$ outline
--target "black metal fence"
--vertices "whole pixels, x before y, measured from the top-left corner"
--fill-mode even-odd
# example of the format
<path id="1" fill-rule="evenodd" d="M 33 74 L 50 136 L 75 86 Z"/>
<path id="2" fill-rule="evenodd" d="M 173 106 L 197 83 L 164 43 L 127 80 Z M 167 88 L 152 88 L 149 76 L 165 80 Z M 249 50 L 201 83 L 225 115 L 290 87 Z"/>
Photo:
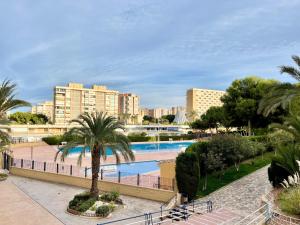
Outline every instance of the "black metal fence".
<path id="1" fill-rule="evenodd" d="M 148 174 L 144 174 L 124 172 L 117 170 L 106 170 L 101 167 L 99 174 L 99 180 L 130 185 L 157 189 L 174 190 L 175 186 L 175 180 L 173 179 Z M 42 162 L 33 160 L 23 159 L 15 159 L 8 159 L 11 160 L 11 165 L 18 168 L 29 169 L 38 171 L 47 172 L 66 175 L 87 178 L 91 178 L 91 168 L 86 167 L 82 167 L 75 165 L 70 165 L 62 163 L 50 162 Z"/>

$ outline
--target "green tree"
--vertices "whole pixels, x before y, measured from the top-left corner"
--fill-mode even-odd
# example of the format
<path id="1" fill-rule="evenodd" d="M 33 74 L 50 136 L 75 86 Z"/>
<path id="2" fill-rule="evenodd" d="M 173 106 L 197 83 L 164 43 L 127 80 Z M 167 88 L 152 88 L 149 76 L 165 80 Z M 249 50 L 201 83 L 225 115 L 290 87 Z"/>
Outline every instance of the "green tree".
<path id="1" fill-rule="evenodd" d="M 289 108 L 291 106 L 291 102 L 296 98 L 300 98 L 300 87 L 298 84 L 296 85 L 288 83 L 282 83 L 284 84 L 279 84 L 275 85 L 270 89 L 269 90 L 261 101 L 259 105 L 258 112 L 266 116 L 273 112 L 280 106 L 285 109 Z M 296 65 L 296 67 L 288 66 L 281 66 L 280 69 L 280 73 L 282 74 L 286 74 L 294 78 L 298 81 L 300 81 L 300 57 L 295 55 L 291 57 Z"/>
<path id="2" fill-rule="evenodd" d="M 183 193 L 188 195 L 189 200 L 193 199 L 196 196 L 199 185 L 200 178 L 199 169 L 199 163 L 197 157 L 195 153 L 191 153 L 185 152 L 179 154 L 176 159 L 176 168 L 175 166 L 177 184 L 179 192 Z"/>
<path id="3" fill-rule="evenodd" d="M 116 164 L 120 163 L 121 155 L 125 161 L 134 160 L 134 155 L 130 148 L 128 138 L 123 134 L 117 131 L 118 129 L 124 130 L 124 127 L 116 118 L 109 116 L 106 113 L 98 112 L 92 114 L 86 113 L 80 115 L 78 119 L 77 119 L 71 121 L 79 125 L 78 127 L 74 127 L 69 131 L 67 132 L 66 136 L 72 136 L 77 138 L 72 140 L 65 146 L 58 151 L 54 160 L 58 159 L 57 158 L 60 152 L 61 154 L 61 160 L 68 156 L 72 148 L 79 145 L 83 145 L 82 150 L 78 158 L 78 164 L 81 164 L 82 158 L 87 150 L 90 149 L 91 153 L 92 175 L 92 183 L 90 191 L 91 195 L 98 198 L 99 192 L 98 185 L 98 180 L 100 165 L 100 158 L 106 159 L 107 155 L 107 148 L 111 149 L 112 153 L 116 158 Z"/>
<path id="4" fill-rule="evenodd" d="M 229 121 L 231 121 L 231 126 L 240 127 L 248 127 L 248 133 L 250 136 L 252 127 L 264 127 L 268 125 L 271 121 L 278 118 L 277 114 L 272 115 L 275 118 L 266 118 L 261 115 L 257 115 L 258 106 L 260 101 L 264 95 L 268 92 L 270 87 L 277 83 L 277 81 L 271 80 L 267 80 L 256 77 L 247 77 L 240 80 L 235 80 L 227 90 L 225 95 L 221 99 L 224 104 L 223 106 L 227 115 L 229 116 Z"/>
<path id="5" fill-rule="evenodd" d="M 191 111 L 188 113 L 187 112 L 187 117 L 191 123 L 192 122 L 195 121 L 198 117 L 199 119 L 199 115 L 197 111 L 193 110 Z"/>
<path id="6" fill-rule="evenodd" d="M 16 112 L 12 114 L 9 117 L 10 120 L 15 122 L 19 124 L 46 124 L 48 121 L 48 117 L 42 114 L 34 114 L 27 112 Z"/>
<path id="7" fill-rule="evenodd" d="M 23 100 L 17 99 L 15 97 L 16 88 L 16 84 L 11 82 L 10 80 L 4 80 L 1 85 L 0 88 L 0 124 L 4 124 L 8 122 L 7 121 L 6 115 L 7 111 L 15 109 L 19 107 L 23 107 L 30 106 L 30 103 L 27 102 Z M 10 139 L 9 135 L 5 132 L 1 130 L 0 131 L 0 147 L 1 145 L 0 151 L 2 151 L 6 145 L 10 144 Z"/>
<path id="8" fill-rule="evenodd" d="M 175 117 L 175 115 L 171 115 L 170 113 L 170 115 L 166 115 L 162 116 L 162 119 L 168 120 L 169 123 L 172 123 L 174 121 Z"/>

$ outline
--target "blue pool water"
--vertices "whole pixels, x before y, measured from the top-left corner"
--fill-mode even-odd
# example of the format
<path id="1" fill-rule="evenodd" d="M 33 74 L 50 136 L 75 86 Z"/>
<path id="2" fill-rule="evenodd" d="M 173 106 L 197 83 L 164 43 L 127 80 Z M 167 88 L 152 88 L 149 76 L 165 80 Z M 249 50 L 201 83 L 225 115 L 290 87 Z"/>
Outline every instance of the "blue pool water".
<path id="1" fill-rule="evenodd" d="M 122 177 L 127 176 L 139 174 L 143 174 L 159 170 L 158 161 L 144 161 L 142 162 L 122 163 L 123 164 L 115 165 L 109 165 L 101 166 L 101 169 L 103 169 L 105 177 L 117 177 L 120 170 L 121 174 L 120 174 Z"/>
<path id="2" fill-rule="evenodd" d="M 131 149 L 136 153 L 150 152 L 165 151 L 179 151 L 186 148 L 194 142 L 188 141 L 184 142 L 173 142 L 153 143 L 141 143 L 137 144 L 133 143 L 131 146 Z M 83 147 L 78 146 L 70 150 L 71 154 L 77 154 L 81 152 L 82 148 Z M 112 154 L 110 149 L 108 147 L 107 151 L 107 155 L 111 155 Z"/>

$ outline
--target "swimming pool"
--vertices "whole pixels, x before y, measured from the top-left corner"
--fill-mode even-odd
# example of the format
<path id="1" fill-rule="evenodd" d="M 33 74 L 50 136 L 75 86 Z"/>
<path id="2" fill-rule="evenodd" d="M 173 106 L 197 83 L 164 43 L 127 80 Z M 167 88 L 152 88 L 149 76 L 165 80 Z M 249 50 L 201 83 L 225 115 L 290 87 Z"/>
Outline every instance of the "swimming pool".
<path id="1" fill-rule="evenodd" d="M 105 177 L 117 177 L 120 170 L 120 176 L 122 177 L 139 174 L 144 174 L 155 171 L 159 170 L 158 161 L 154 160 L 150 161 L 133 162 L 129 163 L 122 163 L 118 165 L 114 164 L 110 164 L 106 165 L 100 167 L 103 171 Z"/>
<path id="2" fill-rule="evenodd" d="M 167 151 L 178 151 L 186 149 L 189 146 L 194 142 L 191 141 L 186 141 L 182 142 L 170 142 L 150 143 L 132 143 L 131 145 L 131 149 L 136 153 L 150 152 Z M 81 152 L 82 148 L 81 146 L 77 146 L 79 147 L 74 147 L 74 148 L 70 150 L 70 154 L 77 154 Z M 112 155 L 112 153 L 110 149 L 108 147 L 107 154 L 108 155 Z"/>

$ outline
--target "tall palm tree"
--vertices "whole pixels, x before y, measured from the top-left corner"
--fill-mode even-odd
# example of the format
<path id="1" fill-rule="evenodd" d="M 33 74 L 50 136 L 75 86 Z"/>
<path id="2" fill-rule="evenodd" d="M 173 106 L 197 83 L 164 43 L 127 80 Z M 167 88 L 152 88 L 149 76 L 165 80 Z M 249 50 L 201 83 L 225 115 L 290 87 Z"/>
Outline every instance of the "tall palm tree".
<path id="1" fill-rule="evenodd" d="M 13 83 L 9 80 L 4 80 L 0 86 L 0 124 L 5 124 L 8 122 L 6 116 L 7 111 L 18 108 L 19 107 L 26 106 L 30 106 L 30 103 L 27 102 L 23 100 L 17 99 L 15 99 L 16 85 L 17 84 Z M 0 152 L 10 143 L 10 139 L 9 135 L 5 132 L 1 130 L 0 131 Z"/>
<path id="2" fill-rule="evenodd" d="M 258 110 L 258 113 L 261 113 L 266 116 L 273 112 L 277 109 L 277 107 L 281 106 L 284 108 L 288 108 L 290 105 L 291 101 L 297 97 L 300 97 L 300 86 L 298 85 L 293 85 L 288 83 L 284 83 L 279 85 L 275 85 L 269 92 L 260 102 Z M 296 65 L 296 67 L 288 66 L 281 66 L 280 69 L 281 74 L 287 74 L 291 76 L 300 82 L 300 57 L 293 54 L 292 58 Z"/>
<path id="3" fill-rule="evenodd" d="M 91 153 L 92 175 L 92 183 L 90 191 L 91 195 L 98 198 L 99 193 L 98 184 L 97 186 L 100 167 L 100 158 L 106 159 L 108 149 L 110 149 L 112 153 L 116 158 L 117 165 L 119 164 L 122 156 L 125 161 L 134 160 L 134 155 L 130 148 L 130 144 L 128 138 L 117 130 L 124 130 L 123 126 L 117 119 L 102 112 L 91 113 L 85 113 L 81 115 L 77 119 L 70 121 L 79 125 L 78 127 L 74 127 L 69 131 L 65 134 L 71 136 L 75 138 L 57 152 L 55 159 L 56 160 L 60 152 L 61 154 L 61 158 L 62 162 L 69 154 L 71 149 L 76 146 L 83 145 L 82 150 L 78 158 L 78 164 L 80 165 L 83 157 L 89 148 Z"/>

